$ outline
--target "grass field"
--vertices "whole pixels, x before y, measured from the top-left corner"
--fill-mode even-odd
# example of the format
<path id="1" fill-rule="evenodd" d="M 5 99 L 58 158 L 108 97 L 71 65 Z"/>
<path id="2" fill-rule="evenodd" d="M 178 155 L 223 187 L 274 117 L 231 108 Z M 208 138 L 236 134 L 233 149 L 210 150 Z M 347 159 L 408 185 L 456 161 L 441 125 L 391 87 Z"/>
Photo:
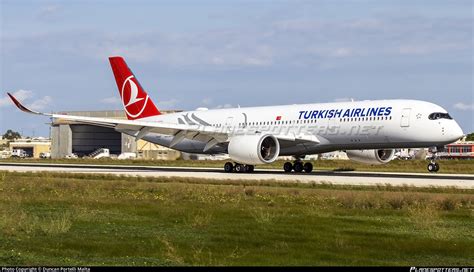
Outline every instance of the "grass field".
<path id="1" fill-rule="evenodd" d="M 14 173 L 0 172 L 0 265 L 265 265 L 432 265 L 436 266 L 459 265 L 474 265 L 474 190 L 382 186 L 374 187 L 337 186 L 329 184 L 282 184 L 274 182 L 244 181 L 219 181 L 187 179 L 117 177 L 104 175 L 37 173 Z"/>
<path id="2" fill-rule="evenodd" d="M 423 160 L 395 160 L 383 165 L 371 165 L 363 164 L 347 160 L 317 160 L 312 161 L 316 170 L 345 171 L 351 171 L 355 170 L 360 171 L 387 172 L 416 172 L 427 173 L 426 169 L 428 162 Z M 173 161 L 169 160 L 125 160 L 103 159 L 96 160 L 92 159 L 2 159 L 0 162 L 24 162 L 47 163 L 64 163 L 97 164 L 131 165 L 160 166 L 204 167 L 223 168 L 225 161 L 207 161 L 177 160 Z M 474 160 L 439 160 L 441 168 L 439 173 L 464 174 L 474 174 Z M 257 168 L 271 169 L 272 168 L 281 170 L 285 161 L 280 160 L 271 164 L 263 165 L 258 165 Z"/>

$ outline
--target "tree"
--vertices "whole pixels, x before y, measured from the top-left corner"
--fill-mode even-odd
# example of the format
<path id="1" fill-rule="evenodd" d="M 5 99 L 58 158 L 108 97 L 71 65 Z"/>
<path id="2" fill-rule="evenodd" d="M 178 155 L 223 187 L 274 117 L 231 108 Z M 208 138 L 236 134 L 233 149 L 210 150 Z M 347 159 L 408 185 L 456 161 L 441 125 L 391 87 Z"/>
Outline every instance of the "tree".
<path id="1" fill-rule="evenodd" d="M 466 136 L 466 141 L 474 141 L 474 132 L 469 134 Z"/>
<path id="2" fill-rule="evenodd" d="M 21 137 L 20 133 L 14 131 L 10 129 L 4 134 L 3 133 L 3 138 L 8 140 L 12 140 L 16 139 L 21 138 Z"/>

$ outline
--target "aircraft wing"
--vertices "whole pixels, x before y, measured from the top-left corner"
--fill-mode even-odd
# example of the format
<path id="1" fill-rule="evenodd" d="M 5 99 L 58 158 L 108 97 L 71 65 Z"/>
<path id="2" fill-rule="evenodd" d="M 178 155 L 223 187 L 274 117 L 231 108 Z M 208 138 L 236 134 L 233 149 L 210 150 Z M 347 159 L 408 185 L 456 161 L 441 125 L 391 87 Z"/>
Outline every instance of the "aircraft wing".
<path id="1" fill-rule="evenodd" d="M 47 116 L 54 118 L 71 121 L 80 124 L 84 124 L 112 128 L 121 131 L 130 131 L 135 132 L 134 136 L 138 139 L 143 138 L 146 134 L 150 132 L 174 136 L 170 146 L 171 147 L 175 145 L 185 138 L 200 140 L 208 143 L 203 151 L 206 151 L 217 144 L 229 141 L 229 133 L 217 128 L 210 126 L 198 125 L 180 124 L 160 122 L 154 122 L 135 120 L 126 120 L 107 118 L 77 116 L 64 114 L 44 113 L 32 110 L 22 104 L 11 94 L 7 93 L 16 106 L 23 111 L 32 114 Z M 319 140 L 313 135 L 309 136 L 303 135 L 275 135 L 275 137 L 282 141 L 319 143 Z"/>
<path id="2" fill-rule="evenodd" d="M 128 130 L 137 131 L 136 137 L 139 138 L 149 132 L 154 132 L 166 135 L 176 135 L 180 133 L 185 136 L 190 133 L 198 134 L 199 133 L 206 134 L 223 142 L 227 141 L 227 133 L 220 132 L 211 126 L 179 124 L 160 122 L 152 122 L 136 120 L 126 120 L 107 118 L 77 116 L 64 114 L 44 113 L 32 110 L 22 104 L 12 95 L 8 93 L 9 96 L 16 106 L 21 110 L 28 113 L 33 114 L 47 116 L 64 120 L 72 121 L 76 123 L 93 125 L 97 126 L 113 128 L 117 130 Z"/>

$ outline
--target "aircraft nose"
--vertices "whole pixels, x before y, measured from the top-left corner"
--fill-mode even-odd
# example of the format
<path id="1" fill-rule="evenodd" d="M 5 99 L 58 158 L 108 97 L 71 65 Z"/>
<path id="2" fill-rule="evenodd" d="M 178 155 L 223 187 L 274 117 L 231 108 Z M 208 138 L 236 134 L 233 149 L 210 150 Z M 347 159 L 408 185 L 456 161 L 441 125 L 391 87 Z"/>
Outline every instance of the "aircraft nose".
<path id="1" fill-rule="evenodd" d="M 451 127 L 450 133 L 449 133 L 452 137 L 454 141 L 459 139 L 463 137 L 465 135 L 462 130 L 462 129 L 456 121 L 454 121 L 453 124 L 452 129 Z"/>

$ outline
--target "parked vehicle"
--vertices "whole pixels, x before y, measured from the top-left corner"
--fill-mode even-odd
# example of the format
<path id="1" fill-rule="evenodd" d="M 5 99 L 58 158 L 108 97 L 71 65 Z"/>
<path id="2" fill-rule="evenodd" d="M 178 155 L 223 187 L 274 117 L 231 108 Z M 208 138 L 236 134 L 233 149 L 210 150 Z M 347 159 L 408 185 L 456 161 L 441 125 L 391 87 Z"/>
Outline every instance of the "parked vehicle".
<path id="1" fill-rule="evenodd" d="M 50 152 L 41 152 L 39 156 L 39 157 L 43 159 L 47 159 L 51 157 L 51 156 Z"/>
<path id="2" fill-rule="evenodd" d="M 77 154 L 73 153 L 70 154 L 65 156 L 66 159 L 77 159 L 78 158 Z"/>
<path id="3" fill-rule="evenodd" d="M 4 159 L 12 157 L 11 156 L 11 151 L 7 150 L 4 150 L 0 151 L 0 159 Z"/>
<path id="4" fill-rule="evenodd" d="M 137 158 L 136 153 L 130 152 L 123 152 L 125 153 L 121 153 L 118 157 L 119 160 L 126 159 L 135 159 Z"/>
<path id="5" fill-rule="evenodd" d="M 28 155 L 25 150 L 21 149 L 13 149 L 12 154 L 11 152 L 11 157 L 22 158 L 28 157 Z"/>

